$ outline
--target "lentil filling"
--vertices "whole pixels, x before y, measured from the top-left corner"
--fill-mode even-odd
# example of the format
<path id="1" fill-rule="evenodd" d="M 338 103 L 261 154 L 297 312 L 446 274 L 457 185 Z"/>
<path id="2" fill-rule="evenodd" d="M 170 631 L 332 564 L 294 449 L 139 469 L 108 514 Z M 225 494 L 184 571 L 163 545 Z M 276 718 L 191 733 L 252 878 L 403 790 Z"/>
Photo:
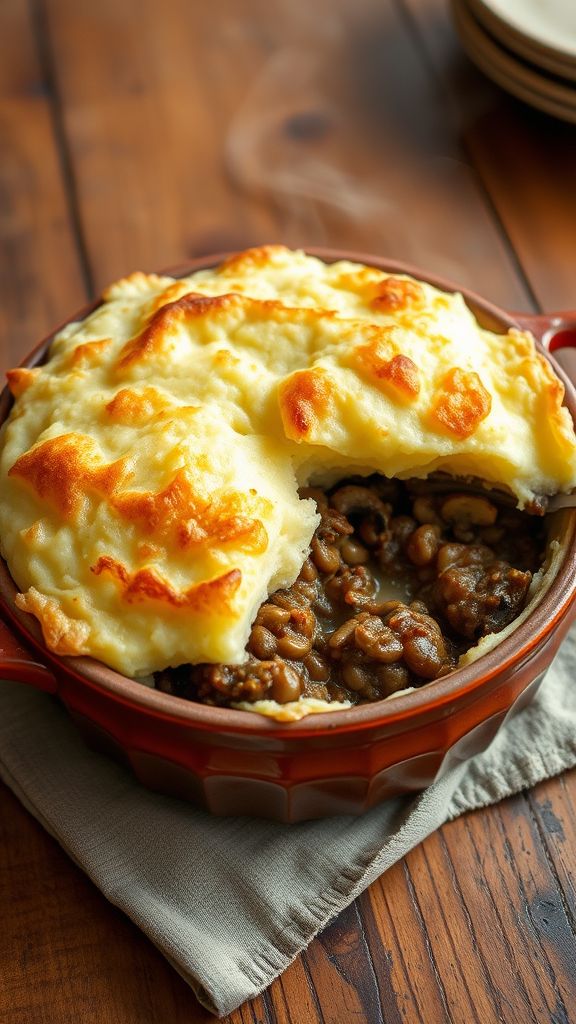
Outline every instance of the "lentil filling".
<path id="1" fill-rule="evenodd" d="M 270 699 L 283 704 L 306 697 L 357 704 L 379 700 L 406 688 L 420 686 L 453 670 L 460 656 L 486 634 L 501 631 L 522 611 L 533 574 L 543 563 L 545 542 L 542 518 L 495 504 L 487 497 L 456 491 L 439 495 L 427 493 L 420 482 L 401 483 L 377 476 L 346 481 L 327 491 L 316 488 L 302 489 L 301 496 L 315 498 L 322 519 L 312 539 L 310 554 L 293 586 L 276 592 L 260 607 L 247 645 L 248 659 L 245 663 L 184 665 L 155 674 L 155 685 L 165 692 L 214 706 Z M 404 600 L 390 599 L 390 586 L 403 594 Z"/>

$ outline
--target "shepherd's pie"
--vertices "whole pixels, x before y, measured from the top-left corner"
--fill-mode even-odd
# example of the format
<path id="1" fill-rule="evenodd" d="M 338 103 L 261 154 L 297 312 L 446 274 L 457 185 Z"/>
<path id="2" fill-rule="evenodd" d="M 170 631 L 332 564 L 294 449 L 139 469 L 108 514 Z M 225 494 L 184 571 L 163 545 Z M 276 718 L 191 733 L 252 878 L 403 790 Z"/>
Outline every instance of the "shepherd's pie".
<path id="1" fill-rule="evenodd" d="M 88 654 L 130 676 L 144 677 L 173 665 L 246 663 L 246 646 L 257 611 L 271 593 L 291 587 L 300 573 L 320 520 L 317 495 L 298 495 L 308 485 L 330 488 L 345 478 L 353 488 L 365 477 L 416 479 L 435 473 L 477 478 L 508 490 L 520 510 L 576 485 L 576 442 L 571 418 L 562 404 L 563 386 L 528 334 L 514 329 L 501 336 L 481 328 L 459 294 L 450 294 L 411 278 L 344 261 L 329 265 L 301 252 L 273 246 L 245 251 L 218 266 L 181 279 L 138 272 L 108 287 L 96 311 L 59 331 L 42 366 L 7 373 L 15 404 L 1 434 L 0 533 L 2 553 L 21 592 L 17 604 L 38 618 L 48 647 L 60 655 Z"/>

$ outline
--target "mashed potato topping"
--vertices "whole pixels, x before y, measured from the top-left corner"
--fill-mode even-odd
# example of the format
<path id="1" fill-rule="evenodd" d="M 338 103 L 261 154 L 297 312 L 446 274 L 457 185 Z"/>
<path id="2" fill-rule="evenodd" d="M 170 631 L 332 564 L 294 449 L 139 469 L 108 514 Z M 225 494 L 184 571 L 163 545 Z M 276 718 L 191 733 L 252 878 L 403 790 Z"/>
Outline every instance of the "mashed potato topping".
<path id="1" fill-rule="evenodd" d="M 476 476 L 510 489 L 521 508 L 541 496 L 576 486 L 576 441 L 569 413 L 562 407 L 563 387 L 526 333 L 512 330 L 502 337 L 481 329 L 459 294 L 446 294 L 427 284 L 345 261 L 328 265 L 301 252 L 269 246 L 242 253 L 219 266 L 180 280 L 137 273 L 107 288 L 100 307 L 82 322 L 69 324 L 56 337 L 43 367 L 10 371 L 7 378 L 16 402 L 1 435 L 0 548 L 20 589 L 19 606 L 39 618 L 48 648 L 60 654 L 89 654 L 133 677 L 185 662 L 243 662 L 251 624 L 266 595 L 295 581 L 319 520 L 314 501 L 297 496 L 301 484 L 372 472 L 403 478 L 425 476 L 434 471 Z"/>

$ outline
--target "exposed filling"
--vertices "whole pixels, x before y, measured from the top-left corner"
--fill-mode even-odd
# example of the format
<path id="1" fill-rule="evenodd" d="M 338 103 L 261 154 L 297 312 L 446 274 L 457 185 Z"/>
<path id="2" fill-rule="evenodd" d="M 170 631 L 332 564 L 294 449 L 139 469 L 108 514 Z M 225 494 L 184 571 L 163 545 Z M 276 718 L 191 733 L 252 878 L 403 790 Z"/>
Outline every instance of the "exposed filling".
<path id="1" fill-rule="evenodd" d="M 484 496 L 460 492 L 432 495 L 417 481 L 404 484 L 377 476 L 344 482 L 327 491 L 307 488 L 301 494 L 315 499 L 322 517 L 312 541 L 310 554 L 293 586 L 273 594 L 259 609 L 247 647 L 249 656 L 246 663 L 185 665 L 158 673 L 154 681 L 159 690 L 215 706 L 272 699 L 282 705 L 305 697 L 356 704 L 380 700 L 406 688 L 420 686 L 455 669 L 460 656 L 486 634 L 501 631 L 522 611 L 532 576 L 544 561 L 545 541 L 542 518 L 496 504 Z"/>

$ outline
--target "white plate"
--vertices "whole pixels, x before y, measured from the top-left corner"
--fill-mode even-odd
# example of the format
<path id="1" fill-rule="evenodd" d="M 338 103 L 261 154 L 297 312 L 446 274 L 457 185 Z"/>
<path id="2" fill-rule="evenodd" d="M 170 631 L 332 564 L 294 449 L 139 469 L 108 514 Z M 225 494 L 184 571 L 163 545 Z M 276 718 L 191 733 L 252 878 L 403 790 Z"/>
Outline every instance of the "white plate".
<path id="1" fill-rule="evenodd" d="M 544 111 L 572 123 L 576 123 L 576 87 L 559 85 L 556 80 L 550 79 L 544 74 L 540 74 L 506 52 L 485 32 L 472 15 L 465 0 L 452 0 L 452 10 L 457 31 L 469 56 L 485 74 L 503 88 L 519 98 Z"/>
<path id="2" fill-rule="evenodd" d="M 481 0 L 484 6 L 503 22 L 537 46 L 545 48 L 559 55 L 576 60 L 576 0 Z"/>
<path id="3" fill-rule="evenodd" d="M 494 14 L 486 5 L 484 0 L 468 0 L 469 6 L 474 15 L 484 28 L 508 48 L 527 60 L 558 76 L 576 81 L 576 59 L 571 59 L 539 45 L 513 29 Z"/>

